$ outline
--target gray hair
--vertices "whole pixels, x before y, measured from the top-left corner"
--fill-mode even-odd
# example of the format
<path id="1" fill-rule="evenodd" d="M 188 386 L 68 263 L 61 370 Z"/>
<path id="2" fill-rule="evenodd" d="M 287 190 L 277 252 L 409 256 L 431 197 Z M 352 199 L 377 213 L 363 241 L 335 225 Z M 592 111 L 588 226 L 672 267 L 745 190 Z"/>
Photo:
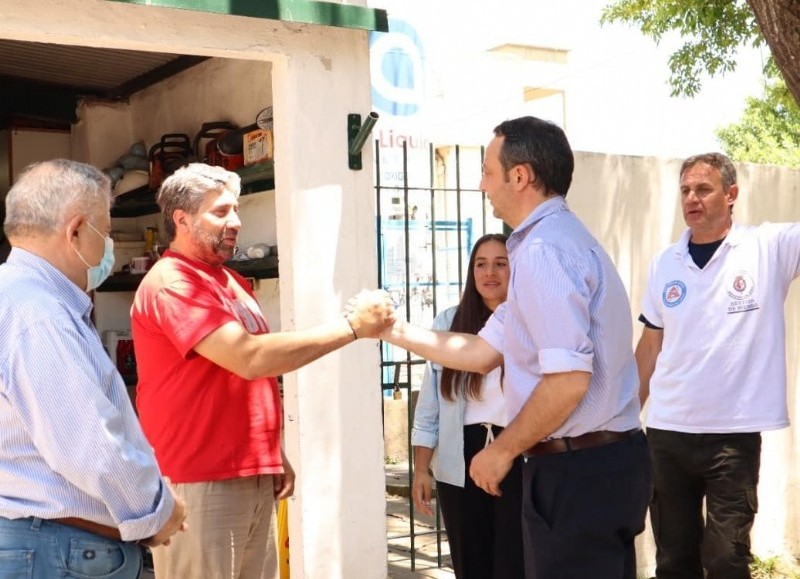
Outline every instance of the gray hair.
<path id="1" fill-rule="evenodd" d="M 164 227 L 168 241 L 175 240 L 176 230 L 172 217 L 176 210 L 182 210 L 191 215 L 196 215 L 206 194 L 210 191 L 222 192 L 226 189 L 239 198 L 241 181 L 237 174 L 218 166 L 212 166 L 202 163 L 191 163 L 177 170 L 165 180 L 162 184 L 157 197 L 157 202 L 163 215 Z"/>
<path id="2" fill-rule="evenodd" d="M 732 185 L 737 184 L 737 175 L 736 168 L 728 157 L 720 153 L 712 152 L 692 156 L 684 160 L 681 167 L 679 175 L 681 178 L 687 170 L 700 163 L 706 164 L 718 170 L 722 179 L 723 190 L 728 191 Z"/>
<path id="3" fill-rule="evenodd" d="M 55 159 L 32 164 L 27 167 L 9 191 L 6 200 L 6 214 L 3 228 L 8 236 L 23 236 L 55 233 L 67 220 L 70 212 L 75 211 L 87 216 L 94 214 L 100 208 L 109 211 L 112 201 L 110 179 L 98 169 L 87 164 L 65 159 Z"/>

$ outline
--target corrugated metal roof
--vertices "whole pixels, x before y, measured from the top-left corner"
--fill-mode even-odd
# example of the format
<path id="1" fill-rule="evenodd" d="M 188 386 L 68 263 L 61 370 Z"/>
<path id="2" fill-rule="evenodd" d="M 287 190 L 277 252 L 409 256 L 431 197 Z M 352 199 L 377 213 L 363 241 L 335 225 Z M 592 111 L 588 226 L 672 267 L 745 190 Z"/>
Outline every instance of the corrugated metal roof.
<path id="1" fill-rule="evenodd" d="M 0 39 L 0 76 L 14 77 L 101 94 L 112 93 L 119 87 L 178 58 L 178 55 L 50 44 Z"/>
<path id="2" fill-rule="evenodd" d="M 0 39 L 0 128 L 27 122 L 59 124 L 76 122 L 76 104 L 84 97 L 114 100 L 126 99 L 136 92 L 182 71 L 206 59 L 206 57 L 29 42 L 5 39 Z"/>

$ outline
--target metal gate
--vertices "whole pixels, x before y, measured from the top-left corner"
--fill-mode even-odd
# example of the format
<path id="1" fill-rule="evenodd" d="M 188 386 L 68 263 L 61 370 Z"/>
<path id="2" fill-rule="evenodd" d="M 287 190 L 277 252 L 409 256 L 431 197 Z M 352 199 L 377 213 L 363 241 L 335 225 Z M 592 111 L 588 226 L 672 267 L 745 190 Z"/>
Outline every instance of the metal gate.
<path id="1" fill-rule="evenodd" d="M 503 224 L 488 213 L 486 196 L 478 189 L 484 154 L 483 147 L 444 146 L 409 149 L 408 143 L 386 151 L 375 141 L 375 189 L 376 193 L 379 285 L 392 294 L 401 316 L 416 325 L 429 327 L 438 311 L 458 304 L 474 240 L 486 233 L 503 231 Z M 436 516 L 431 520 L 417 513 L 410 498 L 413 458 L 411 443 L 414 404 L 421 384 L 425 360 L 382 342 L 380 386 L 382 390 L 387 479 L 387 509 L 391 523 L 388 530 L 390 570 L 393 558 L 409 557 L 411 571 L 415 570 L 421 558 L 430 566 L 450 566 L 446 554 L 446 538 L 438 504 L 434 499 Z"/>

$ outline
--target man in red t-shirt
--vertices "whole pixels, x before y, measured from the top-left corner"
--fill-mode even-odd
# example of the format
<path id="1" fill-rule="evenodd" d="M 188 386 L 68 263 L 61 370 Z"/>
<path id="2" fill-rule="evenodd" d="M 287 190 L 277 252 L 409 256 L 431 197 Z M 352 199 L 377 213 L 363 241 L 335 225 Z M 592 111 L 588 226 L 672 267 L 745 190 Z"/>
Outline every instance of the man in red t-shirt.
<path id="1" fill-rule="evenodd" d="M 137 290 L 131 314 L 138 373 L 137 403 L 140 419 L 163 473 L 173 481 L 176 494 L 186 501 L 188 530 L 167 549 L 153 549 L 157 579 L 187 579 L 221 577 L 243 579 L 271 579 L 279 577 L 274 516 L 274 501 L 292 495 L 295 476 L 281 449 L 281 408 L 276 376 L 292 371 L 361 337 L 374 337 L 394 319 L 390 298 L 377 292 L 359 294 L 345 318 L 306 330 L 271 334 L 252 291 L 241 276 L 222 265 L 234 252 L 241 223 L 238 216 L 239 176 L 224 169 L 197 163 L 181 168 L 164 181 L 158 195 L 170 247 L 150 270 Z"/>

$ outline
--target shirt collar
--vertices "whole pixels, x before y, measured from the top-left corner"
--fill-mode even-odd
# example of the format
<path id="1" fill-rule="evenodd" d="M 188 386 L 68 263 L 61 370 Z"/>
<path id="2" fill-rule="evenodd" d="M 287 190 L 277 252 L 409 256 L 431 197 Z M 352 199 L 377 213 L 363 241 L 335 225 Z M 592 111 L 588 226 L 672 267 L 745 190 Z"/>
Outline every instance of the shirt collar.
<path id="1" fill-rule="evenodd" d="M 45 259 L 24 249 L 15 247 L 10 252 L 6 263 L 31 271 L 35 277 L 41 280 L 44 286 L 52 289 L 54 294 L 63 299 L 68 308 L 76 312 L 83 318 L 87 318 L 92 306 L 92 302 L 88 294 L 70 280 L 58 269 Z"/>
<path id="2" fill-rule="evenodd" d="M 192 267 L 203 271 L 212 276 L 224 276 L 224 269 L 223 265 L 214 266 L 174 250 L 167 248 L 162 255 L 162 257 L 171 257 L 190 265 Z"/>
<path id="3" fill-rule="evenodd" d="M 568 211 L 568 207 L 565 199 L 563 195 L 557 195 L 546 200 L 536 207 L 511 234 L 507 245 L 509 252 L 519 245 L 526 236 L 529 231 L 541 220 L 555 213 L 562 211 Z"/>
<path id="4" fill-rule="evenodd" d="M 745 228 L 733 221 L 731 228 L 721 244 L 723 246 L 735 246 L 739 244 L 745 232 Z M 675 254 L 679 256 L 684 256 L 688 254 L 688 246 L 691 236 L 691 230 L 687 228 L 683 233 L 675 248 Z"/>

